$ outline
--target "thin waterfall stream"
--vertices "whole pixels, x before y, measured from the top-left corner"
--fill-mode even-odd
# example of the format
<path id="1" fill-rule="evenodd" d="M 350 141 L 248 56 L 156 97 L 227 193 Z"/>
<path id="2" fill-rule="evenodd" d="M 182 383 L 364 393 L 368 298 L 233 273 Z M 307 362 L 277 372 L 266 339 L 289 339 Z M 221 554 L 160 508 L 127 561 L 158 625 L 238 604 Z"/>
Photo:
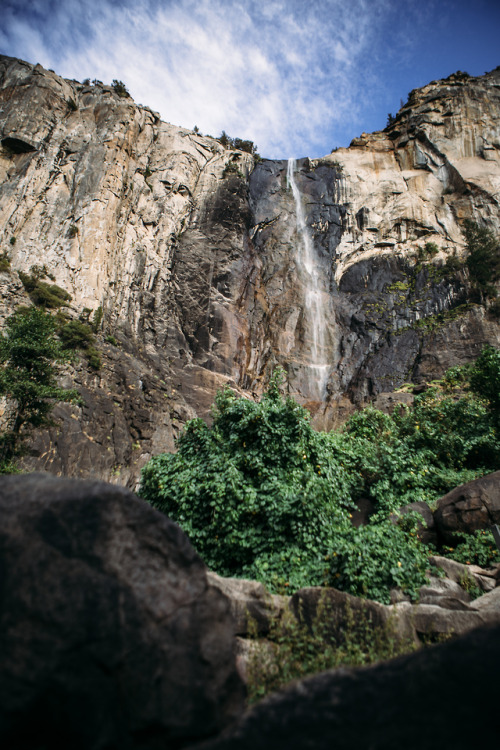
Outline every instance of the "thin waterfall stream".
<path id="1" fill-rule="evenodd" d="M 307 383 L 309 395 L 322 400 L 325 396 L 326 388 L 329 372 L 329 367 L 326 354 L 326 317 L 320 283 L 320 274 L 317 255 L 315 251 L 312 237 L 306 222 L 305 212 L 300 191 L 295 178 L 296 162 L 295 158 L 289 158 L 287 166 L 287 184 L 291 189 L 295 204 L 297 234 L 296 251 L 296 259 L 298 272 L 304 288 L 304 317 L 306 338 L 310 340 L 310 359 L 307 366 L 308 372 Z"/>

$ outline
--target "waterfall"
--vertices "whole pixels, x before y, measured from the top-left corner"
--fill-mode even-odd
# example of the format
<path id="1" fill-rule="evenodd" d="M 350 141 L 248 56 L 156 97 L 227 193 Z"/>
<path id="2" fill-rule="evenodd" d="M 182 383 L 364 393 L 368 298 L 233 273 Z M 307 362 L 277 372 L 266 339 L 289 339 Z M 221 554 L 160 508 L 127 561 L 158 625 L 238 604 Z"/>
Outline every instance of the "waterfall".
<path id="1" fill-rule="evenodd" d="M 320 286 L 320 276 L 317 259 L 311 234 L 307 226 L 304 208 L 299 188 L 295 180 L 296 160 L 290 157 L 287 168 L 287 184 L 291 189 L 295 204 L 297 234 L 296 251 L 296 258 L 298 273 L 304 289 L 304 310 L 305 332 L 306 336 L 311 342 L 310 346 L 307 383 L 309 394 L 321 400 L 325 397 L 325 390 L 329 372 L 325 348 L 326 326 L 323 298 Z"/>

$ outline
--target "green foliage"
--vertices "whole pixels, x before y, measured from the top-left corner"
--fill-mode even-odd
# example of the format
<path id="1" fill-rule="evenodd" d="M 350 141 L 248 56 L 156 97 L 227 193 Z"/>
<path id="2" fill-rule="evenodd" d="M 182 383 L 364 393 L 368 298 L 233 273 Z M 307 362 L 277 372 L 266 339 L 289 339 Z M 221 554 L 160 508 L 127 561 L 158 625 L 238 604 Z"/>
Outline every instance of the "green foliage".
<path id="1" fill-rule="evenodd" d="M 101 368 L 102 362 L 102 358 L 100 353 L 95 346 L 90 345 L 86 350 L 86 354 L 87 360 L 89 364 L 93 369 L 98 370 Z"/>
<path id="2" fill-rule="evenodd" d="M 143 471 L 141 495 L 181 524 L 210 567 L 225 575 L 253 575 L 259 571 L 272 586 L 276 573 L 273 555 L 291 555 L 285 551 L 297 547 L 302 561 L 317 564 L 325 556 L 332 528 L 347 524 L 350 505 L 350 483 L 346 473 L 326 448 L 324 437 L 312 429 L 307 412 L 291 399 L 283 399 L 279 392 L 279 378 L 275 377 L 260 403 L 238 398 L 227 389 L 217 395 L 212 428 L 197 418 L 188 423 L 178 443 L 178 453 L 154 457 Z M 287 580 L 287 559 L 278 571 Z"/>
<path id="3" fill-rule="evenodd" d="M 72 298 L 68 292 L 55 284 L 49 284 L 41 280 L 49 275 L 45 266 L 41 267 L 37 266 L 33 266 L 29 274 L 19 271 L 19 277 L 25 289 L 28 293 L 32 301 L 36 306 L 45 308 L 56 309 L 67 304 Z"/>
<path id="4" fill-rule="evenodd" d="M 428 241 L 424 247 L 418 246 L 417 252 L 417 256 L 420 261 L 427 260 L 432 258 L 439 253 L 439 248 L 436 243 Z"/>
<path id="5" fill-rule="evenodd" d="M 72 224 L 69 228 L 67 234 L 68 238 L 72 239 L 73 238 L 78 235 L 78 228 L 76 225 Z"/>
<path id="6" fill-rule="evenodd" d="M 104 315 L 102 306 L 99 306 L 94 312 L 91 325 L 93 331 L 97 334 L 100 329 L 102 324 L 103 316 Z"/>
<path id="7" fill-rule="evenodd" d="M 454 487 L 496 469 L 500 462 L 500 443 L 490 407 L 471 393 L 457 399 L 446 395 L 458 383 L 460 387 L 471 374 L 465 370 L 453 372 L 437 387 L 416 398 L 412 408 L 402 408 L 389 415 L 368 407 L 352 416 L 342 432 L 321 433 L 312 430 L 307 413 L 291 399 L 281 396 L 280 373 L 276 373 L 260 403 L 238 398 L 229 389 L 218 393 L 211 428 L 199 419 L 189 422 L 178 442 L 178 453 L 154 457 L 143 471 L 141 493 L 145 499 L 180 523 L 209 566 L 221 574 L 256 578 L 276 592 L 292 591 L 307 585 L 331 585 L 351 593 L 388 603 L 390 588 L 399 587 L 414 599 L 425 580 L 429 551 L 417 538 L 417 519 L 409 514 L 396 525 L 389 517 L 401 506 L 421 500 L 433 506 L 436 500 Z M 376 509 L 368 524 L 355 530 L 350 521 L 350 513 L 360 498 L 371 499 Z M 484 370 L 493 393 L 496 374 Z"/>
<path id="8" fill-rule="evenodd" d="M 73 98 L 69 98 L 67 101 L 68 110 L 71 112 L 77 111 L 78 110 L 78 106 L 74 99 Z"/>
<path id="9" fill-rule="evenodd" d="M 297 620 L 289 610 L 281 618 L 272 622 L 266 641 L 258 641 L 256 627 L 251 635 L 254 641 L 248 664 L 248 696 L 250 705 L 296 680 L 319 672 L 340 667 L 366 666 L 413 651 L 415 643 L 397 637 L 394 624 L 390 620 L 383 626 L 374 624 L 368 613 L 358 612 L 354 614 L 350 606 L 346 607 L 345 620 L 341 639 L 332 638 L 330 622 L 336 614 L 329 611 L 328 603 L 321 599 L 310 627 Z"/>
<path id="10" fill-rule="evenodd" d="M 418 523 L 417 519 L 413 517 L 411 526 L 403 528 L 386 518 L 382 522 L 369 524 L 358 528 L 348 527 L 343 534 L 336 537 L 334 551 L 330 556 L 330 573 L 328 584 L 355 595 L 390 604 L 390 589 L 398 587 L 410 595 L 412 599 L 417 600 L 419 589 L 425 580 L 428 566 L 429 549 L 418 541 L 417 535 Z"/>
<path id="11" fill-rule="evenodd" d="M 119 97 L 126 97 L 130 98 L 130 94 L 127 89 L 125 85 L 122 81 L 115 79 L 114 78 L 111 85 L 115 92 Z"/>
<path id="12" fill-rule="evenodd" d="M 444 272 L 451 275 L 455 274 L 463 268 L 464 264 L 462 260 L 454 253 L 453 253 L 448 256 L 444 265 Z"/>
<path id="13" fill-rule="evenodd" d="M 57 386 L 56 376 L 58 371 L 57 364 L 67 361 L 68 357 L 56 335 L 57 323 L 51 315 L 34 307 L 18 309 L 5 323 L 5 332 L 0 338 L 0 394 L 15 402 L 6 429 L 0 438 L 0 471 L 5 470 L 22 451 L 23 439 L 30 427 L 38 427 L 49 423 L 48 416 L 56 400 L 68 401 L 76 397 L 76 392 Z"/>
<path id="14" fill-rule="evenodd" d="M 16 237 L 14 236 L 12 236 L 9 241 L 12 247 L 13 246 L 16 244 Z"/>
<path id="15" fill-rule="evenodd" d="M 466 564 L 473 564 L 485 568 L 495 565 L 500 563 L 500 552 L 497 547 L 491 530 L 479 530 L 474 533 L 467 536 L 465 540 L 459 542 L 456 547 L 444 547 L 443 551 L 446 555 L 459 562 Z M 457 534 L 458 539 L 463 539 L 463 535 Z"/>
<path id="16" fill-rule="evenodd" d="M 5 252 L 0 253 L 0 272 L 10 272 L 11 263 L 10 258 L 7 252 L 3 251 Z"/>
<path id="17" fill-rule="evenodd" d="M 243 179 L 243 175 L 240 170 L 236 162 L 231 161 L 226 164 L 223 171 L 222 176 L 224 178 L 231 174 L 234 174 Z"/>
<path id="18" fill-rule="evenodd" d="M 91 367 L 97 370 L 101 368 L 101 355 L 94 345 L 93 327 L 79 319 L 73 319 L 62 325 L 59 331 L 59 335 L 65 350 L 75 350 L 79 349 L 83 350 Z"/>
<path id="19" fill-rule="evenodd" d="M 491 231 L 467 219 L 464 224 L 466 243 L 468 253 L 466 263 L 471 279 L 481 294 L 488 296 L 495 296 L 494 283 L 500 280 L 500 248 L 498 240 Z"/>
<path id="20" fill-rule="evenodd" d="M 483 403 L 470 396 L 457 401 L 446 396 L 437 389 L 431 389 L 417 398 L 413 408 L 400 408 L 390 416 L 369 408 L 355 414 L 347 423 L 345 429 L 352 442 L 354 461 L 351 469 L 359 473 L 363 479 L 362 496 L 372 499 L 381 514 L 392 512 L 409 502 L 424 501 L 431 505 L 441 496 L 456 486 L 495 469 L 500 457 L 500 445 L 487 410 Z"/>
<path id="21" fill-rule="evenodd" d="M 94 337 L 90 326 L 77 319 L 73 319 L 63 325 L 59 332 L 59 336 L 61 340 L 64 349 L 69 350 L 73 350 L 81 348 L 86 349 L 93 343 Z"/>
<path id="22" fill-rule="evenodd" d="M 257 147 L 251 140 L 243 140 L 239 138 L 232 138 L 223 131 L 217 140 L 227 149 L 234 149 L 244 151 L 258 158 Z"/>
<path id="23" fill-rule="evenodd" d="M 484 349 L 472 368 L 470 374 L 470 389 L 478 396 L 487 400 L 490 411 L 497 426 L 500 427 L 500 350 L 488 345 Z"/>

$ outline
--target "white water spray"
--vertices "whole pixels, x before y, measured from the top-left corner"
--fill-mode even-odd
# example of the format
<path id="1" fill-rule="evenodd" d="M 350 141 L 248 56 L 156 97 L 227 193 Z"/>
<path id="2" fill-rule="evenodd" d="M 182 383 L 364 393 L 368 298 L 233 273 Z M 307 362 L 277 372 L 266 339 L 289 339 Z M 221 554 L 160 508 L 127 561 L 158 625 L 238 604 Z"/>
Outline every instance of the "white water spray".
<path id="1" fill-rule="evenodd" d="M 308 387 L 309 393 L 323 400 L 329 372 L 325 349 L 326 325 L 317 259 L 311 235 L 306 223 L 305 214 L 300 192 L 295 179 L 296 159 L 289 158 L 287 168 L 287 185 L 291 188 L 295 203 L 298 240 L 296 244 L 296 256 L 298 271 L 304 287 L 304 318 L 306 322 L 306 335 L 310 335 L 311 341 Z"/>

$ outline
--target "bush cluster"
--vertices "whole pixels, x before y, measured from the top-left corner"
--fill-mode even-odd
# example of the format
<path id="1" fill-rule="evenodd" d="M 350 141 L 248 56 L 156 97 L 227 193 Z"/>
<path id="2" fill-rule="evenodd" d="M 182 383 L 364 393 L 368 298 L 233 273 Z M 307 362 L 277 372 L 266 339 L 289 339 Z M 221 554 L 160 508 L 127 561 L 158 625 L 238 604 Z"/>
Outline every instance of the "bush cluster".
<path id="1" fill-rule="evenodd" d="M 50 424 L 49 415 L 57 399 L 65 401 L 76 399 L 77 395 L 75 391 L 59 387 L 57 383 L 58 364 L 68 361 L 68 354 L 64 350 L 57 335 L 57 324 L 53 315 L 35 307 L 21 307 L 5 322 L 5 331 L 0 337 L 0 395 L 10 400 L 12 405 L 0 437 L 0 473 L 7 473 L 14 470 L 14 461 L 23 451 L 24 439 L 30 428 Z"/>
<path id="2" fill-rule="evenodd" d="M 481 226 L 469 220 L 465 220 L 464 227 L 467 251 L 467 257 L 466 262 L 470 277 L 481 300 L 484 296 L 495 298 L 497 294 L 495 285 L 500 279 L 500 243 L 493 233 L 485 227 Z"/>
<path id="3" fill-rule="evenodd" d="M 39 307 L 45 308 L 56 309 L 66 305 L 72 298 L 70 293 L 55 284 L 49 284 L 42 279 L 51 277 L 45 266 L 32 266 L 29 275 L 19 270 L 19 277 L 34 304 Z"/>
<path id="4" fill-rule="evenodd" d="M 7 252 L 3 251 L 0 255 L 0 272 L 8 272 L 10 271 L 11 263 L 10 258 Z"/>
<path id="5" fill-rule="evenodd" d="M 188 423 L 178 443 L 178 453 L 155 456 L 143 470 L 141 496 L 180 523 L 208 565 L 222 575 L 250 577 L 264 582 L 273 592 L 291 591 L 307 585 L 326 585 L 388 603 L 391 588 L 398 587 L 415 599 L 427 573 L 429 549 L 418 540 L 416 517 L 407 517 L 397 525 L 390 516 L 404 504 L 422 500 L 433 506 L 438 498 L 456 486 L 497 468 L 500 461 L 500 443 L 495 423 L 495 396 L 489 402 L 471 393 L 457 399 L 437 387 L 416 398 L 413 408 L 402 408 L 390 416 L 369 407 L 352 416 L 342 432 L 314 432 L 306 411 L 290 398 L 281 397 L 278 374 L 259 403 L 239 398 L 227 389 L 218 394 L 210 428 L 199 418 Z M 370 498 L 376 511 L 367 524 L 355 529 L 349 517 L 360 498 Z M 491 380 L 485 361 L 480 359 L 474 370 Z M 451 374 L 448 385 L 462 378 L 457 372 Z"/>
<path id="6" fill-rule="evenodd" d="M 235 149 L 247 152 L 256 157 L 258 157 L 257 148 L 253 141 L 240 139 L 241 138 L 233 138 L 229 136 L 223 130 L 221 134 L 217 139 L 225 148 L 231 149 Z"/>

